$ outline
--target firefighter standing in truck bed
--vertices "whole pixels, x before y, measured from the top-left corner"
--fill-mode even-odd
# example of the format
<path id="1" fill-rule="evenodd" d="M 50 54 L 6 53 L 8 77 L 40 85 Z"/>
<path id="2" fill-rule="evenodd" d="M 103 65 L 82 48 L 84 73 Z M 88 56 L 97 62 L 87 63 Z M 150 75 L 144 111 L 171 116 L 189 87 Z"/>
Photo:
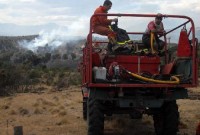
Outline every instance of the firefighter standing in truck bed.
<path id="1" fill-rule="evenodd" d="M 146 47 L 146 48 L 150 49 L 151 47 L 151 33 L 153 33 L 155 38 L 155 40 L 157 44 L 158 45 L 153 47 L 157 49 L 155 50 L 162 50 L 164 46 L 164 42 L 158 38 L 158 35 L 162 35 L 164 31 L 164 27 L 162 22 L 163 16 L 162 18 L 162 14 L 158 13 L 156 17 L 155 16 L 155 20 L 149 22 L 146 29 L 145 34 L 143 34 L 142 40 L 144 44 Z"/>
<path id="2" fill-rule="evenodd" d="M 108 36 L 109 41 L 114 44 L 115 42 L 116 44 L 116 36 L 115 32 L 114 32 L 109 28 L 109 24 L 110 26 L 111 22 L 115 22 L 119 19 L 116 18 L 112 19 L 108 19 L 107 16 L 94 16 L 92 20 L 92 24 L 93 32 L 97 33 L 98 34 Z M 112 6 L 112 2 L 109 0 L 105 0 L 103 4 L 103 6 L 99 6 L 95 11 L 94 14 L 97 14 L 108 13 L 108 10 L 110 10 Z"/>

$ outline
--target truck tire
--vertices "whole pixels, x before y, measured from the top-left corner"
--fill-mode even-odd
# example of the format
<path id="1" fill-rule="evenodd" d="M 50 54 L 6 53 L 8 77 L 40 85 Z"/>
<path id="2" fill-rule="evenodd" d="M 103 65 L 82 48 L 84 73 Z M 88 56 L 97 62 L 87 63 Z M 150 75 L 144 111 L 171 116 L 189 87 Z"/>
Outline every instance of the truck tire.
<path id="1" fill-rule="evenodd" d="M 176 101 L 167 101 L 169 102 L 165 102 L 161 108 L 153 115 L 154 125 L 156 135 L 177 135 L 179 119 L 178 105 L 177 107 Z"/>
<path id="2" fill-rule="evenodd" d="M 87 99 L 89 99 L 84 97 L 83 100 L 83 119 L 86 120 L 87 120 Z"/>
<path id="3" fill-rule="evenodd" d="M 104 119 L 103 106 L 101 101 L 94 98 L 89 97 L 88 100 L 88 112 L 87 116 L 88 130 L 88 135 L 103 135 L 104 129 Z"/>

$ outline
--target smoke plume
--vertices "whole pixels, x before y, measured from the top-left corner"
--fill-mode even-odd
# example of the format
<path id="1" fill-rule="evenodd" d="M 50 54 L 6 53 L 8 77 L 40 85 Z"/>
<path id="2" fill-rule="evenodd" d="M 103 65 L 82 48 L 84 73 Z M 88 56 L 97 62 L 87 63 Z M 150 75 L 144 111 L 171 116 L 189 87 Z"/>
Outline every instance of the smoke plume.
<path id="1" fill-rule="evenodd" d="M 66 44 L 67 41 L 72 40 L 73 40 L 74 37 L 70 37 L 67 32 L 64 32 L 60 30 L 53 30 L 50 32 L 41 31 L 37 37 L 33 40 L 30 41 L 26 40 L 20 41 L 19 43 L 22 47 L 26 48 L 35 52 L 38 48 L 38 47 L 42 47 L 47 46 L 53 49 L 54 49 L 62 45 Z"/>

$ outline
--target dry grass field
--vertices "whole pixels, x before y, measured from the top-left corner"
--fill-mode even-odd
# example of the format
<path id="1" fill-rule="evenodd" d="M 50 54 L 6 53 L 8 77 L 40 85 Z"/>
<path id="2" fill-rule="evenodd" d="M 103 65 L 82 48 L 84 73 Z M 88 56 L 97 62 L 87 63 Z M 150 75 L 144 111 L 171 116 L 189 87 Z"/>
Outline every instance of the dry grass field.
<path id="1" fill-rule="evenodd" d="M 24 93 L 18 94 L 8 97 L 0 97 L 0 135 L 13 135 L 14 130 L 12 129 L 16 126 L 23 126 L 24 135 L 87 135 L 87 122 L 83 120 L 82 115 L 82 96 L 79 87 L 71 87 L 62 91 L 55 91 L 44 86 L 44 90 L 38 93 Z M 106 118 L 105 125 L 105 135 L 154 135 L 153 122 L 151 116 L 144 115 L 143 120 L 135 120 L 129 119 L 129 117 L 125 115 L 121 116 L 114 116 Z M 197 124 L 200 120 L 200 100 L 195 98 L 191 99 L 193 100 L 188 99 L 182 100 L 178 100 L 179 109 L 180 113 L 180 124 L 179 135 L 194 135 Z M 190 93 L 194 94 L 200 94 L 200 88 L 190 89 Z"/>

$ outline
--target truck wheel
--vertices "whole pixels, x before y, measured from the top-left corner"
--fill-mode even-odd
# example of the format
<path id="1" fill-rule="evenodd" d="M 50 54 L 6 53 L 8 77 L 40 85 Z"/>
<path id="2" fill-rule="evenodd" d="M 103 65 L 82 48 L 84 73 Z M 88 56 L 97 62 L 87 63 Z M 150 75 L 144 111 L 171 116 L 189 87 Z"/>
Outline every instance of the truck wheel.
<path id="1" fill-rule="evenodd" d="M 153 115 L 154 122 L 154 126 L 156 134 L 157 135 L 177 135 L 179 119 L 178 105 L 177 107 L 176 101 L 168 101 L 170 102 L 165 102 L 161 108 Z"/>
<path id="2" fill-rule="evenodd" d="M 104 129 L 104 119 L 103 106 L 101 102 L 101 101 L 94 98 L 89 97 L 88 100 L 88 112 L 87 116 L 88 115 L 87 119 L 88 123 L 88 135 L 103 135 Z"/>
<path id="3" fill-rule="evenodd" d="M 86 120 L 87 120 L 87 99 L 89 99 L 84 97 L 83 100 L 83 119 Z"/>

